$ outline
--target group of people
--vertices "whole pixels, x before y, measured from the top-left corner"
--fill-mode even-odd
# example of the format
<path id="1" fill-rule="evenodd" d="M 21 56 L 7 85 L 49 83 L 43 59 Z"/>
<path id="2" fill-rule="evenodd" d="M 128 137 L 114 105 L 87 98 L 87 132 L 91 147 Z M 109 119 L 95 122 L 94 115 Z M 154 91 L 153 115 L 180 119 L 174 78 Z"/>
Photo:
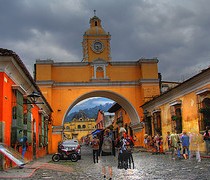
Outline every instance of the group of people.
<path id="1" fill-rule="evenodd" d="M 167 132 L 166 138 L 165 142 L 163 142 L 163 138 L 158 134 L 155 136 L 150 136 L 146 134 L 144 138 L 144 141 L 146 149 L 150 150 L 154 153 L 164 153 L 163 148 L 163 143 L 167 144 L 169 152 L 170 151 L 171 151 L 173 160 L 174 159 L 183 157 L 185 159 L 190 159 L 192 156 L 194 152 L 199 163 L 201 161 L 200 154 L 200 144 L 204 142 L 205 142 L 206 146 L 206 150 L 207 156 L 210 152 L 210 136 L 209 127 L 206 127 L 206 130 L 204 134 L 199 134 L 192 132 L 187 133 L 184 129 L 181 134 L 177 134 L 174 129 L 171 135 L 170 132 Z"/>
<path id="2" fill-rule="evenodd" d="M 164 154 L 163 147 L 163 140 L 162 136 L 158 135 L 160 134 L 158 133 L 154 136 L 152 136 L 145 134 L 144 139 L 145 148 L 150 151 L 154 154 L 160 154 L 158 153 Z"/>
<path id="3" fill-rule="evenodd" d="M 112 179 L 112 168 L 107 158 L 107 156 L 111 155 L 115 156 L 115 149 L 117 149 L 118 153 L 118 168 L 123 168 L 127 169 L 129 167 L 128 164 L 129 158 L 131 155 L 131 149 L 134 145 L 134 141 L 131 136 L 129 136 L 124 128 L 121 128 L 119 132 L 119 136 L 115 139 L 114 140 L 113 134 L 109 129 L 105 129 L 102 135 L 99 135 L 99 137 L 96 135 L 93 136 L 93 141 L 92 139 L 91 144 L 93 151 L 93 161 L 94 163 L 98 163 L 99 159 L 99 155 L 102 162 L 102 172 L 105 179 L 106 177 L 107 171 L 108 169 L 110 180 Z"/>
<path id="4" fill-rule="evenodd" d="M 205 131 L 204 135 L 198 134 L 192 132 L 188 133 L 184 130 L 181 134 L 177 134 L 174 130 L 171 135 L 169 131 L 167 133 L 165 142 L 163 142 L 163 138 L 158 133 L 154 136 L 145 135 L 144 139 L 145 147 L 148 149 L 152 150 L 153 153 L 164 153 L 163 147 L 163 143 L 167 144 L 168 150 L 172 152 L 172 158 L 174 159 L 183 157 L 185 159 L 190 159 L 194 150 L 196 154 L 196 158 L 200 163 L 201 159 L 199 151 L 199 146 L 204 140 L 206 144 L 206 149 L 207 155 L 210 151 L 210 136 L 209 127 L 206 127 L 206 131 Z M 131 149 L 134 145 L 134 141 L 131 136 L 128 136 L 125 129 L 121 127 L 118 138 L 114 140 L 113 133 L 111 133 L 109 129 L 105 129 L 101 136 L 94 135 L 91 144 L 93 151 L 93 162 L 98 163 L 100 155 L 100 158 L 103 163 L 102 172 L 105 179 L 106 177 L 106 166 L 108 171 L 111 179 L 112 179 L 112 168 L 109 163 L 107 159 L 107 155 L 111 155 L 115 156 L 115 147 L 118 151 L 118 168 L 123 168 L 128 169 L 129 159 L 132 155 Z"/>
<path id="5" fill-rule="evenodd" d="M 174 153 L 176 150 L 178 158 L 181 158 L 181 151 L 182 149 L 182 154 L 185 160 L 186 159 L 190 159 L 195 153 L 196 159 L 199 163 L 201 161 L 200 152 L 200 145 L 204 142 L 205 142 L 206 148 L 206 154 L 208 155 L 210 152 L 210 136 L 209 127 L 207 126 L 204 134 L 196 133 L 194 132 L 188 133 L 185 131 L 183 131 L 183 133 L 179 135 L 175 133 L 171 134 L 170 137 L 170 143 L 169 148 L 172 149 L 172 154 L 174 157 Z"/>

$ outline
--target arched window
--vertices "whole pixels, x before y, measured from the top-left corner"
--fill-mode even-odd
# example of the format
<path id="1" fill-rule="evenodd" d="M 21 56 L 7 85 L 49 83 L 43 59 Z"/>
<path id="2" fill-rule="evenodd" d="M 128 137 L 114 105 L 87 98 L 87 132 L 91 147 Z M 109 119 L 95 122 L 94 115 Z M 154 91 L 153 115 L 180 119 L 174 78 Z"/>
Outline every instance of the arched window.
<path id="1" fill-rule="evenodd" d="M 86 128 L 86 125 L 82 125 L 82 128 Z"/>
<path id="2" fill-rule="evenodd" d="M 96 72 L 96 77 L 97 79 L 104 78 L 104 71 L 102 67 L 97 67 Z"/>
<path id="3" fill-rule="evenodd" d="M 177 133 L 182 133 L 182 118 L 181 105 L 182 105 L 180 101 L 176 100 L 178 101 L 175 101 L 173 105 L 170 107 L 171 113 L 171 120 L 172 130 L 176 130 Z"/>
<path id="4" fill-rule="evenodd" d="M 210 98 L 204 98 L 202 102 L 202 106 L 199 110 L 200 114 L 201 112 L 201 117 L 200 128 L 201 130 L 205 130 L 206 126 L 210 126 Z"/>
<path id="5" fill-rule="evenodd" d="M 78 125 L 78 129 L 81 129 L 81 125 Z"/>
<path id="6" fill-rule="evenodd" d="M 162 131 L 161 120 L 161 116 L 160 111 L 153 113 L 153 122 L 154 130 L 154 134 L 155 134 L 159 133 L 157 134 L 162 135 Z"/>

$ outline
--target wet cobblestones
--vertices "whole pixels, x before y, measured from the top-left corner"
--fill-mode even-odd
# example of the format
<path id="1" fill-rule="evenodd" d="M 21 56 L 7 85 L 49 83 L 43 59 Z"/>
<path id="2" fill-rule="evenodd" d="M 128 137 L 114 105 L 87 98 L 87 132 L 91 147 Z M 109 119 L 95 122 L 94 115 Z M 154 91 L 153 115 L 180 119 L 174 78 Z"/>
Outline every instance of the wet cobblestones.
<path id="1" fill-rule="evenodd" d="M 122 169 L 117 169 L 117 157 L 109 156 L 108 155 L 107 159 L 112 167 L 113 171 L 113 175 L 112 179 L 117 180 L 151 180 L 155 179 L 162 180 L 206 180 L 210 179 L 210 159 L 204 159 L 203 158 L 201 162 L 197 162 L 194 158 L 187 160 L 182 159 L 172 160 L 169 154 L 163 155 L 152 155 L 151 153 L 143 152 L 133 153 L 135 164 L 135 169 L 130 169 L 126 170 Z M 70 172 L 63 171 L 56 169 L 57 170 L 43 169 L 38 169 L 31 177 L 26 179 L 56 179 L 87 180 L 103 180 L 102 169 L 102 161 L 99 160 L 99 163 L 94 164 L 92 158 L 92 152 L 90 148 L 83 146 L 82 149 L 82 159 L 75 163 L 68 161 L 61 161 L 57 163 L 61 165 L 69 166 L 74 170 Z"/>

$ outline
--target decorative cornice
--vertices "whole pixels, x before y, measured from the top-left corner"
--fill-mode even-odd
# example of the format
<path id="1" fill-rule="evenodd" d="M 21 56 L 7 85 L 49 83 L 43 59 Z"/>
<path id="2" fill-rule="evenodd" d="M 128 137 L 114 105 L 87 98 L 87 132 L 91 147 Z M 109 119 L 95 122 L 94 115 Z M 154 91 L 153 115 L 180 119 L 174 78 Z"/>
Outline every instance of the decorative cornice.
<path id="1" fill-rule="evenodd" d="M 170 107 L 171 106 L 174 106 L 180 104 L 182 104 L 182 101 L 180 100 L 175 100 L 171 102 L 169 102 Z"/>
<path id="2" fill-rule="evenodd" d="M 23 94 L 26 94 L 26 90 L 20 85 L 12 85 L 12 89 L 13 89 L 17 90 Z"/>
<path id="3" fill-rule="evenodd" d="M 130 65 L 131 66 L 135 66 L 139 65 L 138 61 L 112 61 L 108 63 L 113 66 L 126 66 Z"/>
<path id="4" fill-rule="evenodd" d="M 99 64 L 107 64 L 109 63 L 105 60 L 100 58 L 98 58 L 89 63 L 92 65 Z"/>
<path id="5" fill-rule="evenodd" d="M 86 66 L 90 64 L 89 62 L 85 62 L 81 61 L 82 62 L 58 62 L 53 64 L 54 67 L 65 66 Z"/>
<path id="6" fill-rule="evenodd" d="M 159 83 L 159 79 L 141 79 L 137 82 L 139 82 L 139 84 L 148 83 Z"/>
<path id="7" fill-rule="evenodd" d="M 123 86 L 130 85 L 135 85 L 133 86 L 139 85 L 137 81 L 132 81 L 122 82 L 118 81 L 114 82 L 103 82 L 99 81 L 101 82 L 73 82 L 75 83 L 69 82 L 56 82 L 52 85 L 55 86 L 120 86 L 125 85 Z"/>
<path id="8" fill-rule="evenodd" d="M 149 59 L 142 58 L 137 61 L 140 63 L 158 63 L 159 61 L 157 58 Z"/>
<path id="9" fill-rule="evenodd" d="M 54 61 L 49 59 L 45 60 L 43 60 L 37 59 L 36 62 L 36 64 L 54 64 Z"/>
<path id="10" fill-rule="evenodd" d="M 133 131 L 136 132 L 141 132 L 143 128 L 144 128 L 143 123 L 139 122 L 138 123 L 132 124 L 130 125 Z"/>
<path id="11" fill-rule="evenodd" d="M 137 81 L 109 81 L 109 78 L 101 79 L 96 79 L 92 78 L 90 82 L 57 82 L 49 80 L 50 81 L 36 81 L 37 85 L 41 85 L 58 86 L 113 86 L 132 85 L 136 86 L 145 83 L 143 84 L 147 83 L 151 84 L 152 83 L 159 83 L 159 80 L 157 79 L 144 79 Z"/>
<path id="12" fill-rule="evenodd" d="M 208 92 L 210 92 L 210 88 L 207 88 L 200 90 L 196 92 L 196 95 L 198 95 Z"/>
<path id="13" fill-rule="evenodd" d="M 107 62 L 106 60 L 106 63 L 108 63 L 113 66 L 138 66 L 142 63 L 158 63 L 158 60 L 156 59 L 141 59 L 137 61 L 133 60 L 119 61 L 111 61 Z M 36 60 L 36 64 L 50 64 L 54 66 L 86 66 L 91 63 L 88 62 L 83 62 L 85 61 L 77 62 L 55 62 L 52 60 Z M 93 61 L 92 63 L 94 63 Z"/>

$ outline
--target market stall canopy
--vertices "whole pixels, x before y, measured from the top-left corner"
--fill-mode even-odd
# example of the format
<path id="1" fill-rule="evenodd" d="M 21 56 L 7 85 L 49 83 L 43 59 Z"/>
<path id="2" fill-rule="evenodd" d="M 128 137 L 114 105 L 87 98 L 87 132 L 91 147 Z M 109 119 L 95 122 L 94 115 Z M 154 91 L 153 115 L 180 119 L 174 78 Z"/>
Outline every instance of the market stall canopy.
<path id="1" fill-rule="evenodd" d="M 91 133 L 93 136 L 98 134 L 104 130 L 102 129 L 97 129 L 95 130 Z"/>

